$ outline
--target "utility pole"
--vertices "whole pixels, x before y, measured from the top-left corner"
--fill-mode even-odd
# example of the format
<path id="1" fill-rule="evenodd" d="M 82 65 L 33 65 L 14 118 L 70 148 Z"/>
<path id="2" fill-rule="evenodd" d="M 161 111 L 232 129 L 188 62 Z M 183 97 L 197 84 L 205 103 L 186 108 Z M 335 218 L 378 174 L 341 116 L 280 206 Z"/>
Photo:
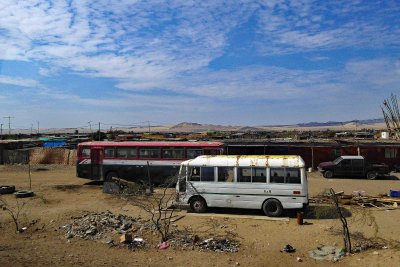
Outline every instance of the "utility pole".
<path id="1" fill-rule="evenodd" d="M 100 137 L 101 135 L 100 134 L 101 130 L 100 125 L 100 121 L 98 125 L 99 125 L 99 131 L 98 129 L 99 132 L 98 141 L 100 141 Z"/>
<path id="2" fill-rule="evenodd" d="M 89 125 L 91 134 L 92 134 L 92 130 L 91 123 L 93 121 L 89 121 L 88 123 Z"/>
<path id="3" fill-rule="evenodd" d="M 13 117 L 10 116 L 6 117 L 2 117 L 8 119 L 9 133 L 10 136 L 11 134 L 11 118 L 15 118 Z"/>
<path id="4" fill-rule="evenodd" d="M 37 121 L 37 133 L 39 136 L 39 121 Z"/>
<path id="5" fill-rule="evenodd" d="M 2 129 L 3 124 L 0 124 L 0 137 L 2 137 L 3 133 L 2 134 L 3 129 L 3 127 Z"/>
<path id="6" fill-rule="evenodd" d="M 148 122 L 148 130 L 150 136 L 150 121 L 146 121 Z"/>
<path id="7" fill-rule="evenodd" d="M 30 134 L 32 137 L 33 128 L 33 124 L 31 124 Z"/>

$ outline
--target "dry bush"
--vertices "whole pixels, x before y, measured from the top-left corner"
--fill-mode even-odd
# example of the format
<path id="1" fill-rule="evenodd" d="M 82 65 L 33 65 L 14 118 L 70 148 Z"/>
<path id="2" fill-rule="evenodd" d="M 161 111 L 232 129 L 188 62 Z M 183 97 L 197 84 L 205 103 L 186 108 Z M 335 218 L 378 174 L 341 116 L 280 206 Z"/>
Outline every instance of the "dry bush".
<path id="1" fill-rule="evenodd" d="M 160 187 L 154 192 L 147 194 L 143 192 L 142 187 L 136 187 L 137 191 L 132 191 L 132 187 L 129 193 L 123 192 L 123 197 L 126 198 L 131 205 L 138 207 L 147 213 L 150 217 L 150 219 L 158 233 L 160 237 L 161 242 L 167 241 L 170 237 L 171 228 L 172 220 L 174 215 L 175 209 L 171 207 L 175 199 L 176 195 L 176 191 L 171 189 L 171 186 L 176 183 L 177 177 L 172 177 L 166 181 L 165 184 Z"/>
<path id="2" fill-rule="evenodd" d="M 17 232 L 21 232 L 21 226 L 20 228 L 21 222 L 21 217 L 23 214 L 23 210 L 25 206 L 27 202 L 28 201 L 20 200 L 17 198 L 15 198 L 15 204 L 11 204 L 7 202 L 4 198 L 0 196 L 0 207 L 5 213 L 9 215 L 9 216 L 12 220 L 15 226 Z"/>

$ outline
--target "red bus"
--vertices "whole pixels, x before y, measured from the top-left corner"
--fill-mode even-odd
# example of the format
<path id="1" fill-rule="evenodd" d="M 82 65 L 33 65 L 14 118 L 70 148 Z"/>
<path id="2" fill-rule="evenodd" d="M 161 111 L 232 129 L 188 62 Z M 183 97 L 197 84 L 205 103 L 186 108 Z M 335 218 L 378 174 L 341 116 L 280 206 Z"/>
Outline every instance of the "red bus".
<path id="1" fill-rule="evenodd" d="M 149 175 L 152 184 L 160 184 L 166 181 L 169 177 L 177 175 L 181 162 L 202 155 L 218 155 L 223 153 L 223 143 L 219 142 L 107 142 L 99 141 L 97 142 L 86 142 L 78 144 L 78 149 L 77 154 L 78 158 L 77 163 L 77 177 L 95 180 L 109 180 L 113 177 L 117 177 L 128 180 L 135 181 L 148 181 Z"/>

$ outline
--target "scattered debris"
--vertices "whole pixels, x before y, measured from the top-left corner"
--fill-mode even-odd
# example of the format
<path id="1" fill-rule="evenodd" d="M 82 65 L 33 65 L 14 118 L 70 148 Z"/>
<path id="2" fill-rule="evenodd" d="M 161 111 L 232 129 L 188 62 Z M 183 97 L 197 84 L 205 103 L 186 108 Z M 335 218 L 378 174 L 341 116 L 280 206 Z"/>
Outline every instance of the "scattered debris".
<path id="1" fill-rule="evenodd" d="M 391 193 L 389 191 L 389 195 L 384 194 L 376 196 L 370 196 L 366 195 L 365 191 L 361 190 L 356 190 L 358 191 L 353 191 L 352 195 L 348 195 L 344 194 L 336 195 L 339 203 L 345 205 L 356 205 L 365 208 L 371 208 L 371 207 L 383 210 L 399 209 L 400 199 L 399 197 L 390 197 Z M 332 202 L 330 193 L 327 193 L 319 195 L 310 198 L 310 203 L 323 204 L 331 204 Z"/>
<path id="2" fill-rule="evenodd" d="M 203 241 L 198 244 L 201 250 L 206 250 L 218 252 L 237 252 L 238 250 L 238 243 L 232 240 L 227 239 L 223 238 L 222 239 L 214 238 L 210 238 Z"/>
<path id="3" fill-rule="evenodd" d="M 130 234 L 125 234 L 121 236 L 120 237 L 120 243 L 124 243 L 124 244 L 132 242 L 132 235 Z"/>
<path id="4" fill-rule="evenodd" d="M 320 245 L 317 249 L 309 251 L 309 256 L 314 259 L 319 260 L 324 260 L 333 261 L 335 262 L 339 260 L 345 256 L 345 252 L 344 249 L 340 248 L 332 247 L 330 246 Z"/>
<path id="5" fill-rule="evenodd" d="M 369 249 L 385 249 L 388 247 L 383 244 L 373 242 L 369 242 L 369 243 L 356 244 L 355 248 L 352 251 L 352 253 L 357 253 L 363 251 L 365 251 Z"/>
<path id="6" fill-rule="evenodd" d="M 166 249 L 170 246 L 169 243 L 165 242 L 163 242 L 158 245 L 158 249 Z"/>
<path id="7" fill-rule="evenodd" d="M 296 249 L 292 246 L 288 244 L 284 246 L 283 251 L 288 253 L 292 253 L 296 251 Z"/>
<path id="8" fill-rule="evenodd" d="M 111 247 L 116 246 L 115 242 L 113 238 L 118 238 L 114 235 L 119 234 L 119 245 L 130 249 L 145 248 L 151 247 L 151 244 L 146 243 L 142 237 L 132 235 L 132 232 L 146 234 L 147 231 L 156 233 L 156 226 L 148 221 L 124 215 L 115 215 L 109 211 L 105 212 L 91 213 L 85 213 L 81 216 L 71 217 L 74 221 L 61 227 L 65 232 L 65 238 L 70 239 L 76 237 L 91 240 L 95 240 L 102 239 L 104 243 Z M 179 248 L 204 251 L 204 250 L 218 252 L 237 252 L 239 247 L 239 242 L 235 240 L 220 236 L 203 239 L 198 236 L 187 231 L 181 231 L 176 229 L 168 236 L 168 242 L 163 242 L 157 245 L 159 249 L 166 249 L 171 246 L 175 248 Z M 182 216 L 176 216 L 175 221 L 184 217 Z"/>

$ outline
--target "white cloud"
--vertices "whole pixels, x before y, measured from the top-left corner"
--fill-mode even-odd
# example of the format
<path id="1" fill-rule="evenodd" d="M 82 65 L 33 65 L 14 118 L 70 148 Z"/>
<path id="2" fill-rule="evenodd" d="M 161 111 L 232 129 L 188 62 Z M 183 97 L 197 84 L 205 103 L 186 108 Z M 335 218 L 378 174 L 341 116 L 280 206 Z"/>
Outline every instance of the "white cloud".
<path id="1" fill-rule="evenodd" d="M 282 54 L 343 48 L 368 48 L 379 49 L 388 46 L 400 47 L 400 19 L 398 15 L 400 9 L 400 5 L 393 5 L 385 1 L 368 2 L 362 1 L 322 1 L 285 1 L 274 3 L 258 13 L 260 41 L 257 47 L 265 54 Z"/>
<path id="2" fill-rule="evenodd" d="M 41 87 L 41 84 L 35 80 L 30 79 L 26 79 L 17 77 L 13 77 L 2 75 L 0 75 L 0 84 L 16 85 L 17 86 L 33 88 Z"/>
<path id="3" fill-rule="evenodd" d="M 399 62 L 387 57 L 382 59 L 364 60 L 361 55 L 357 60 L 341 63 L 345 68 L 303 70 L 299 69 L 271 66 L 268 58 L 258 61 L 258 65 L 241 65 L 225 70 L 223 65 L 217 70 L 209 68 L 210 63 L 222 56 L 230 53 L 249 53 L 278 56 L 284 54 L 307 52 L 307 60 L 316 62 L 335 60 L 321 52 L 345 48 L 360 49 L 373 49 L 398 48 L 400 44 L 400 8 L 398 4 L 358 1 L 261 1 L 167 1 L 99 0 L 95 1 L 75 0 L 29 0 L 23 1 L 1 0 L 0 7 L 0 60 L 14 60 L 39 62 L 39 75 L 46 76 L 60 74 L 61 70 L 91 78 L 110 78 L 120 89 L 106 95 L 100 94 L 90 98 L 78 91 L 72 92 L 62 83 L 50 89 L 36 81 L 18 77 L 0 76 L 0 83 L 40 89 L 26 94 L 33 99 L 53 99 L 57 103 L 75 103 L 87 108 L 108 106 L 113 109 L 132 108 L 137 112 L 147 110 L 160 113 L 177 107 L 185 114 L 193 114 L 193 109 L 204 112 L 226 110 L 232 107 L 220 103 L 224 101 L 239 100 L 244 102 L 251 100 L 303 100 L 307 98 L 321 99 L 321 95 L 338 96 L 342 97 L 370 86 L 375 90 L 393 90 L 399 82 Z M 240 47 L 232 52 L 229 46 L 239 46 L 233 36 L 244 24 L 248 39 L 248 48 Z M 154 93 L 158 91 L 168 91 L 172 96 Z M 244 51 L 250 47 L 252 51 Z M 78 90 L 84 91 L 84 86 Z"/>

